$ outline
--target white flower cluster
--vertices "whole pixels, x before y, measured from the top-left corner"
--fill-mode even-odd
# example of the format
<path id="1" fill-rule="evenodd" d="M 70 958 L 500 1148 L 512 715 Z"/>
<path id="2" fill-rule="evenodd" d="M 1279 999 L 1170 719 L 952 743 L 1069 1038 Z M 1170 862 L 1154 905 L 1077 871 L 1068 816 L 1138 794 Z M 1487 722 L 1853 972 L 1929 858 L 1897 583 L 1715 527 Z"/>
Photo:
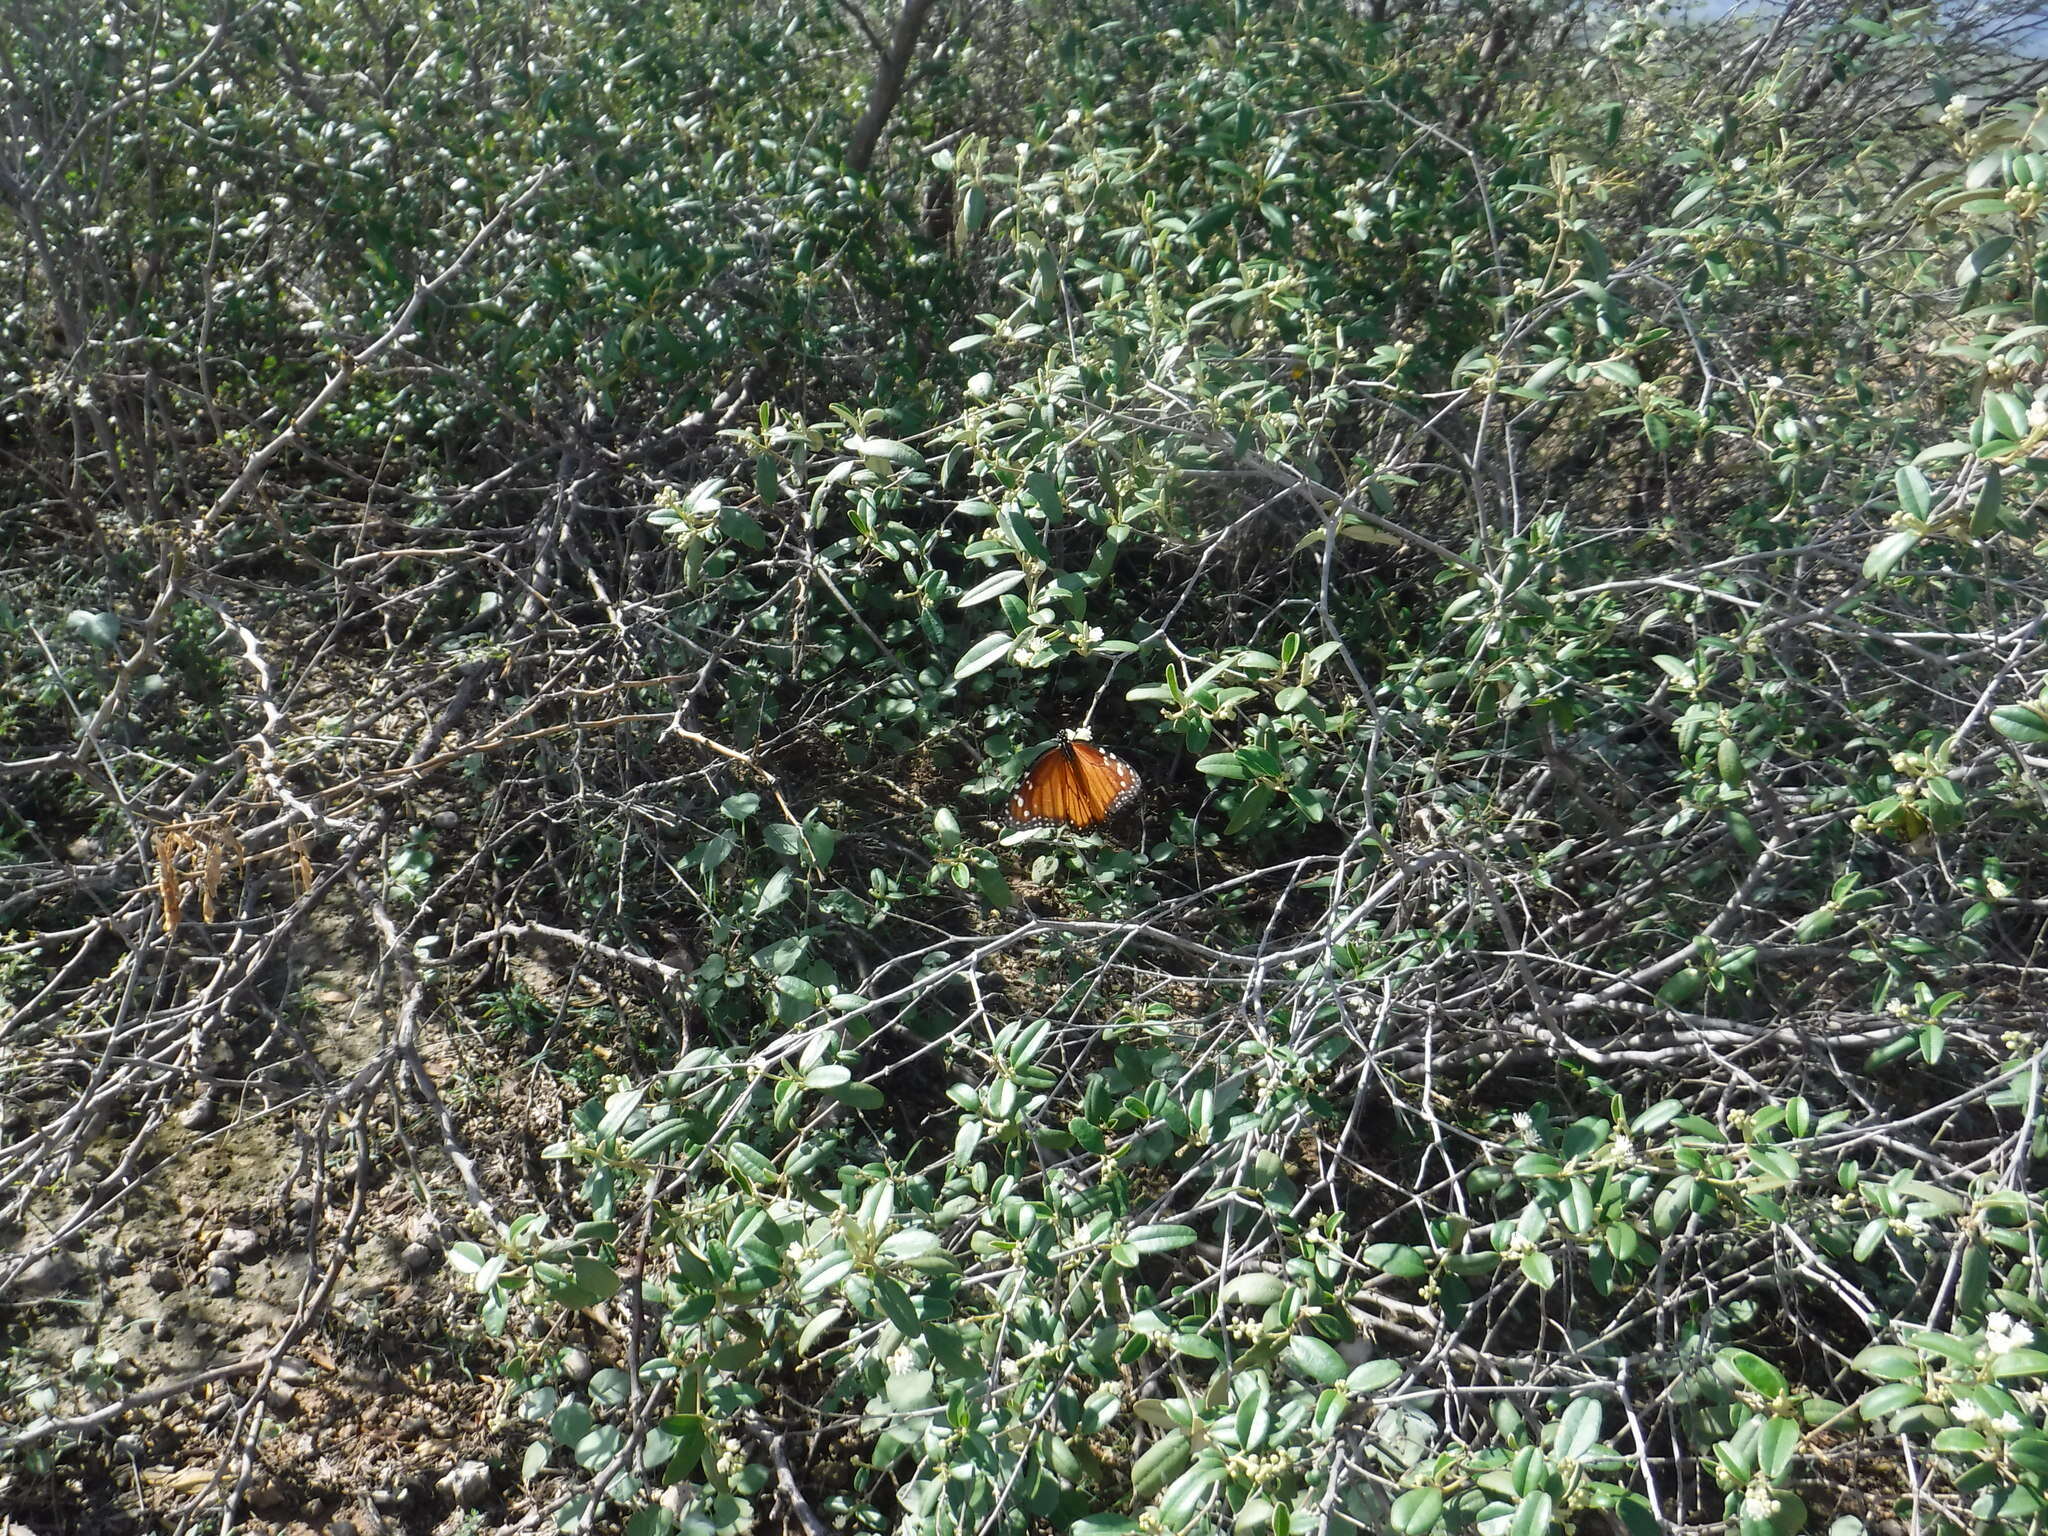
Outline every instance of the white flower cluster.
<path id="1" fill-rule="evenodd" d="M 1988 1428 L 2000 1434 L 2010 1436 L 2020 1432 L 2026 1427 L 2016 1415 L 2008 1411 L 1993 1417 L 1975 1401 L 1965 1398 L 1956 1400 L 1949 1408 L 1950 1415 L 1957 1423 L 1965 1426 L 1981 1422 Z"/>
<path id="2" fill-rule="evenodd" d="M 2033 1330 L 2003 1311 L 1993 1311 L 1987 1319 L 1984 1342 L 1979 1351 L 1981 1358 L 1996 1359 L 2032 1345 L 2034 1338 Z"/>

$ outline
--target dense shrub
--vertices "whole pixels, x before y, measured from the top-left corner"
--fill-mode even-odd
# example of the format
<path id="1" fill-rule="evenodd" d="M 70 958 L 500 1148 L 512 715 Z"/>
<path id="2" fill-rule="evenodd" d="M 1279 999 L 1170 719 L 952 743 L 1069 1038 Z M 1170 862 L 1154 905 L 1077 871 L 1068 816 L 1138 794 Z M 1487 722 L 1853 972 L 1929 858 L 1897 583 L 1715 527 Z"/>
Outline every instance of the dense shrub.
<path id="1" fill-rule="evenodd" d="M 14 761 L 0 882 L 23 1099 L 144 1124 L 279 1011 L 291 985 L 278 963 L 323 901 L 361 912 L 401 995 L 385 1055 L 309 1112 L 324 1137 L 387 1086 L 450 1148 L 476 1210 L 457 1249 L 532 1435 L 522 1474 L 559 1522 L 726 1533 L 768 1517 L 882 1531 L 1305 1529 L 1510 1532 L 1727 1523 L 1747 1536 L 1902 1514 L 1942 1529 L 2031 1529 L 2048 1494 L 2037 1170 L 2043 813 L 2048 121 L 2035 70 L 1923 11 L 1691 25 L 1649 11 L 1374 14 L 1316 4 L 1074 5 L 936 18 L 884 155 L 863 175 L 841 159 L 873 56 L 832 7 L 418 9 L 380 29 L 318 6 L 23 31 L 10 43 L 1 182 L 20 271 L 0 400 L 6 538 L 31 580 L 1 616 Z M 496 1026 L 542 1016 L 580 1046 L 580 1107 L 547 1151 L 570 1185 L 484 1188 L 416 1048 L 434 1017 Z M 1089 724 L 1148 777 L 1142 812 L 1106 835 L 1005 831 L 1001 798 L 1056 730 Z M 603 1010 L 518 989 L 533 954 L 604 978 Z M 574 1312 L 610 1356 L 587 1380 L 562 1365 Z M 8 1151 L 23 1190 L 63 1156 L 54 1135 Z M 156 1068 L 95 1076 L 86 1044 Z"/>

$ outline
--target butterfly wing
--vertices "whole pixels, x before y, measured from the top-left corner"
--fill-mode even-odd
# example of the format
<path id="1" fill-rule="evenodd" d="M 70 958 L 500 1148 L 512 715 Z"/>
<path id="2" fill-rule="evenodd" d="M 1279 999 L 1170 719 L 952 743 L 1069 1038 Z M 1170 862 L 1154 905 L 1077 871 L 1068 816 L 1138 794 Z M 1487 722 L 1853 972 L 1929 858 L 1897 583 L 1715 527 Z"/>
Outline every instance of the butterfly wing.
<path id="1" fill-rule="evenodd" d="M 1074 824 L 1073 817 L 1080 812 L 1079 773 L 1062 746 L 1056 746 L 1040 756 L 1028 771 L 1011 797 L 1008 808 L 1011 821 L 1022 827 L 1039 827 Z"/>
<path id="2" fill-rule="evenodd" d="M 1007 806 L 1012 822 L 1024 827 L 1066 825 L 1080 832 L 1089 830 L 1135 802 L 1141 791 L 1140 777 L 1121 758 L 1081 741 L 1067 740 L 1048 750 L 1032 765 Z"/>
<path id="3" fill-rule="evenodd" d="M 1135 802 L 1141 793 L 1141 781 L 1136 772 L 1119 756 L 1077 740 L 1066 745 L 1079 767 L 1086 820 L 1074 823 L 1081 831 L 1107 820 Z"/>

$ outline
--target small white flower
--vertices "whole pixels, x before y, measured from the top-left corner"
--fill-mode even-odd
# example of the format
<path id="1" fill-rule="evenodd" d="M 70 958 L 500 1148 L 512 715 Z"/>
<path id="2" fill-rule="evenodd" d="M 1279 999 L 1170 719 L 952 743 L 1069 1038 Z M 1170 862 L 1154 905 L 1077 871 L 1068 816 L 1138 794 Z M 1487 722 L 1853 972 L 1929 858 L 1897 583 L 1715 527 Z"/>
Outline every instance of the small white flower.
<path id="1" fill-rule="evenodd" d="M 1773 1491 L 1767 1484 L 1753 1483 L 1745 1491 L 1741 1507 L 1742 1518 L 1750 1520 L 1767 1520 L 1779 1510 L 1780 1502 Z"/>
<path id="2" fill-rule="evenodd" d="M 908 1345 L 901 1345 L 887 1356 L 886 1364 L 890 1374 L 894 1376 L 906 1375 L 918 1369 L 915 1351 Z"/>
<path id="3" fill-rule="evenodd" d="M 1984 1349 L 1993 1357 L 2002 1356 L 2026 1347 L 2033 1342 L 2033 1330 L 2002 1311 L 1994 1311 L 1987 1319 Z"/>
<path id="4" fill-rule="evenodd" d="M 1985 1410 L 1975 1401 L 1968 1399 L 1959 1399 L 1950 1406 L 1949 1412 L 1957 1423 L 1966 1425 L 1986 1417 Z"/>
<path id="5" fill-rule="evenodd" d="M 2008 1411 L 1999 1415 L 1992 1423 L 1991 1427 L 2001 1434 L 2009 1436 L 2019 1434 L 2024 1427 L 2016 1415 Z"/>

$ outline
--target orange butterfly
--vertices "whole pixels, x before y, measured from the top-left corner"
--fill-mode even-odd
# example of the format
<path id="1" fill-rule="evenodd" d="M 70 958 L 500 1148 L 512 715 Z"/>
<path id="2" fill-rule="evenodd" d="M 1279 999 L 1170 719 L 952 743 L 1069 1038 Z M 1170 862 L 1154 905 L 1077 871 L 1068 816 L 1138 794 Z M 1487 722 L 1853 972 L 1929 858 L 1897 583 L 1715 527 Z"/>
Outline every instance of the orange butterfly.
<path id="1" fill-rule="evenodd" d="M 1035 760 L 1007 804 L 1010 821 L 1023 828 L 1065 825 L 1081 832 L 1087 832 L 1137 801 L 1141 792 L 1141 778 L 1122 758 L 1096 747 L 1080 736 L 1070 734 Z"/>

